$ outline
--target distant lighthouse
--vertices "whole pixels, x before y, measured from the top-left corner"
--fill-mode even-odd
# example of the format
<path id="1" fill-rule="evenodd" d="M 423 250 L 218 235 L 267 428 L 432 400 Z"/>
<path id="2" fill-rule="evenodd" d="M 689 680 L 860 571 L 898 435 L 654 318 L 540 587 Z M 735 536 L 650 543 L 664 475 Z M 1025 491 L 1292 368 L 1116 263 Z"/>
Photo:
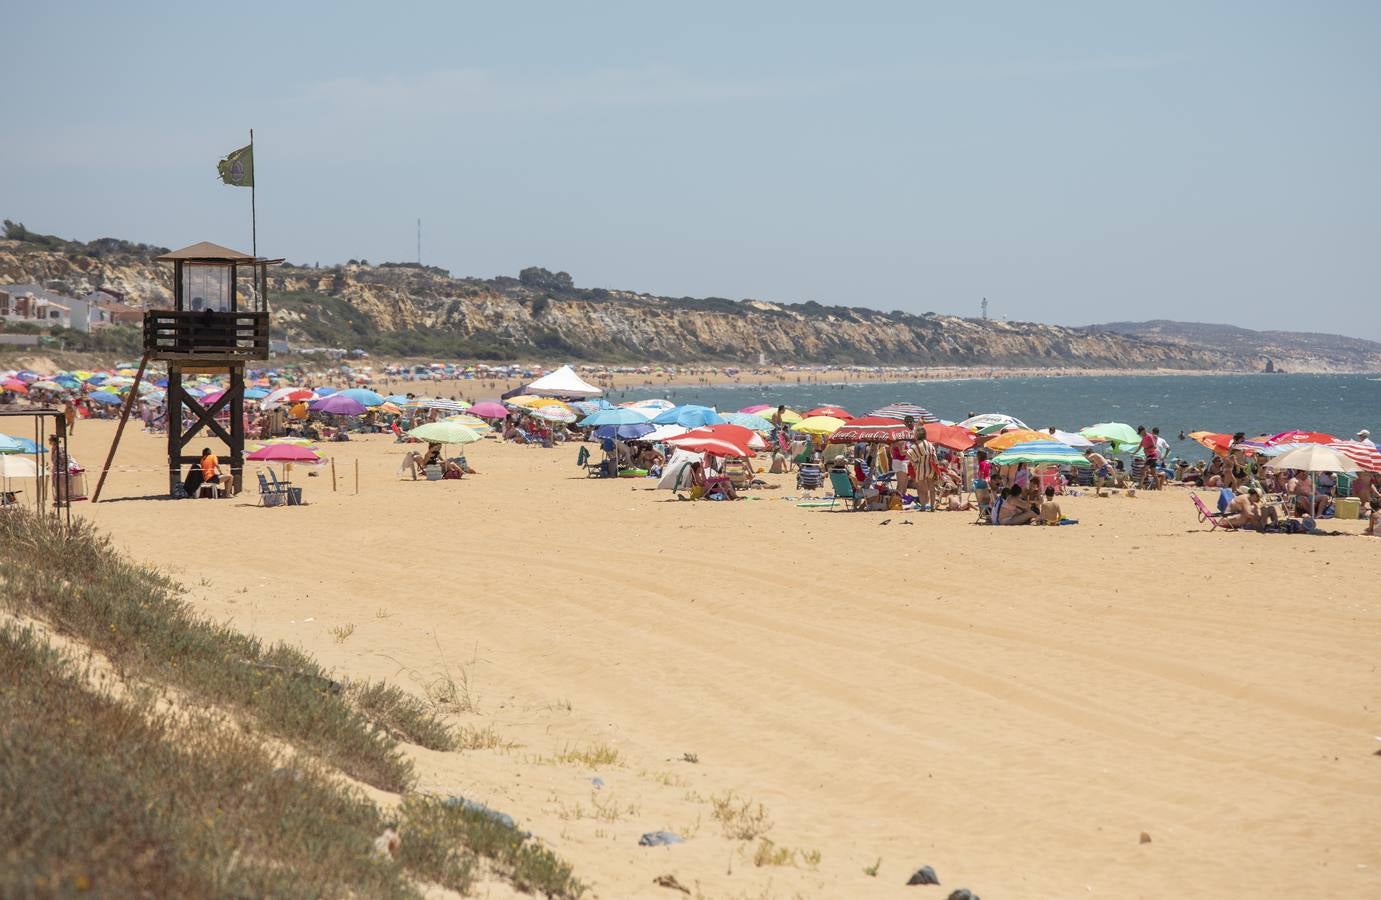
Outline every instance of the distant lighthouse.
<path id="1" fill-rule="evenodd" d="M 985 296 L 981 302 L 981 316 L 983 320 L 988 320 L 988 302 Z"/>

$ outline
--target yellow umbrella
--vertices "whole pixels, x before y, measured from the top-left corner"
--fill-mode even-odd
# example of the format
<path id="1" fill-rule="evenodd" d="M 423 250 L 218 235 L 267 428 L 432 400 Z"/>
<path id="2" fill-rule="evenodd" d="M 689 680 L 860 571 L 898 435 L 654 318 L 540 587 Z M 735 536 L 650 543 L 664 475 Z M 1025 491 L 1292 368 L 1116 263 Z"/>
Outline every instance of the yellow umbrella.
<path id="1" fill-rule="evenodd" d="M 530 402 L 523 404 L 528 408 L 537 409 L 555 406 L 574 412 L 568 404 L 560 400 L 553 398 L 545 398 L 539 397 L 533 398 Z"/>
<path id="2" fill-rule="evenodd" d="M 1028 429 L 1018 429 L 1013 431 L 1002 433 L 994 437 L 981 446 L 986 450 L 1005 450 L 1017 444 L 1035 441 L 1051 441 L 1055 439 L 1047 432 L 1039 432 Z"/>
<path id="3" fill-rule="evenodd" d="M 792 429 L 796 431 L 816 435 L 830 435 L 841 427 L 846 424 L 844 420 L 833 416 L 814 416 L 804 419 L 798 417 Z"/>
<path id="4" fill-rule="evenodd" d="M 783 422 L 789 425 L 801 422 L 803 418 L 800 414 L 790 409 L 784 409 L 781 414 L 781 418 Z M 772 409 L 767 409 L 755 414 L 771 421 L 776 411 Z"/>

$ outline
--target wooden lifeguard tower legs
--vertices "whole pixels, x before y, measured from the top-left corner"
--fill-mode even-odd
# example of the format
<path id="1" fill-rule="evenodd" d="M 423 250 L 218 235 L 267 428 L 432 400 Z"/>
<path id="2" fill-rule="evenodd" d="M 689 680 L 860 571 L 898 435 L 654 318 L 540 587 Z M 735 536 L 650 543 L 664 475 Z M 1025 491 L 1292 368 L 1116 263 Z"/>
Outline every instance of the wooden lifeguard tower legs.
<path id="1" fill-rule="evenodd" d="M 149 361 L 149 354 L 145 353 L 142 358 L 133 383 L 130 387 L 123 404 L 117 429 L 104 464 L 101 470 L 96 487 L 92 496 L 92 504 L 98 502 L 107 476 L 110 469 L 130 413 L 133 406 L 139 399 L 139 389 Z"/>
<path id="2" fill-rule="evenodd" d="M 229 450 L 229 462 L 237 494 L 242 488 L 242 472 L 244 460 L 244 364 L 233 362 L 223 365 L 188 365 L 169 363 L 167 389 L 169 480 L 170 492 L 175 492 L 182 479 L 182 466 L 199 463 L 201 456 L 195 447 L 189 453 L 187 447 L 197 435 L 205 431 L 224 442 Z M 207 407 L 184 389 L 183 376 L 189 374 L 229 374 L 229 384 L 223 395 Z M 222 425 L 215 417 L 228 408 L 229 412 L 229 429 Z M 190 425 L 183 429 L 183 408 L 193 417 Z"/>

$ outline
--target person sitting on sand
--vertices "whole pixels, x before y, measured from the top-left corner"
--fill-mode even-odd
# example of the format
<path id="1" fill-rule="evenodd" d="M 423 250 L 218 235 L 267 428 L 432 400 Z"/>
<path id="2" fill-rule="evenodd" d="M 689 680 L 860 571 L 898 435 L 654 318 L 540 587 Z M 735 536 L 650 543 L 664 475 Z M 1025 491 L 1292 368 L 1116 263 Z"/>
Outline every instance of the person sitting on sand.
<path id="1" fill-rule="evenodd" d="M 1277 525 L 1279 521 L 1279 513 L 1273 505 L 1261 506 L 1260 495 L 1256 488 L 1250 488 L 1244 493 L 1238 495 L 1229 503 L 1221 522 L 1231 527 L 1255 530 L 1264 530 L 1267 525 Z"/>
<path id="2" fill-rule="evenodd" d="M 707 471 L 704 465 L 700 461 L 691 463 L 692 483 L 692 498 L 700 497 L 708 499 L 738 500 L 738 496 L 728 478 L 712 470 Z"/>
<path id="3" fill-rule="evenodd" d="M 1001 525 L 1026 525 L 1035 519 L 1037 514 L 1026 501 L 1021 500 L 1022 489 L 1014 484 L 1006 490 L 1004 498 L 998 510 L 998 517 L 994 524 Z"/>
<path id="4" fill-rule="evenodd" d="M 1063 517 L 1059 504 L 1055 502 L 1055 488 L 1046 486 L 1044 493 L 1044 501 L 1040 506 L 1038 522 L 1045 525 L 1059 525 Z"/>
<path id="5" fill-rule="evenodd" d="M 429 442 L 425 456 L 420 456 L 414 452 L 408 454 L 415 469 L 415 475 L 425 476 L 427 467 L 434 464 L 439 464 L 441 460 L 442 445 L 434 442 Z"/>
<path id="6" fill-rule="evenodd" d="M 1381 499 L 1372 498 L 1369 503 L 1370 514 L 1369 514 L 1367 527 L 1363 533 L 1368 536 L 1381 536 Z"/>

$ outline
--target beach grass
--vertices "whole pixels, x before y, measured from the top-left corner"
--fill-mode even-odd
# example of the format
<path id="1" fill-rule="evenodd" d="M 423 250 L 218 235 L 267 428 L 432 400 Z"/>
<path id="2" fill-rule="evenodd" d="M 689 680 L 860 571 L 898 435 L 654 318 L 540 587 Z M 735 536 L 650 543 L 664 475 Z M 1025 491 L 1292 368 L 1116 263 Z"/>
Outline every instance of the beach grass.
<path id="1" fill-rule="evenodd" d="M 417 897 L 428 883 L 467 893 L 481 868 L 522 890 L 554 898 L 578 898 L 585 890 L 565 862 L 506 818 L 408 791 L 416 780 L 397 740 L 439 750 L 459 749 L 462 737 L 436 718 L 427 702 L 386 683 L 332 681 L 310 656 L 284 644 L 269 645 L 198 616 L 177 596 L 175 585 L 153 571 L 129 563 L 84 523 L 67 530 L 51 520 L 18 511 L 0 518 L 0 606 L 46 626 L 72 649 L 58 649 L 38 630 L 9 621 L 0 630 L 0 771 L 1 896 L 134 896 Z M 341 773 L 403 796 L 398 808 L 385 813 Z M 375 845 L 388 826 L 401 836 L 394 858 Z"/>
<path id="2" fill-rule="evenodd" d="M 350 776 L 384 790 L 400 792 L 412 786 L 413 769 L 386 732 L 340 696 L 341 688 L 309 656 L 281 642 L 267 646 L 255 638 L 198 616 L 177 594 L 176 586 L 164 576 L 126 560 L 86 522 L 76 521 L 68 532 L 52 518 L 11 512 L 0 518 L 0 575 L 5 587 L 0 602 L 14 614 L 32 616 L 103 654 L 120 674 L 167 685 L 199 702 L 232 710 L 273 735 L 308 750 Z"/>

